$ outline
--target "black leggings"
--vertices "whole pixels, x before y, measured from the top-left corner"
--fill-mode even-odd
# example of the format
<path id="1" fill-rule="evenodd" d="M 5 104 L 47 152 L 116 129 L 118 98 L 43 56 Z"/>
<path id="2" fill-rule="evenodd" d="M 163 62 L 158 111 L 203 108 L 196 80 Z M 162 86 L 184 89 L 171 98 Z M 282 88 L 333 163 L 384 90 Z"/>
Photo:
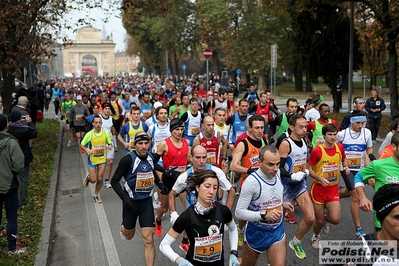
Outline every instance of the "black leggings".
<path id="1" fill-rule="evenodd" d="M 53 102 L 55 109 L 55 113 L 57 116 L 60 108 L 60 101 L 53 101 Z"/>
<path id="2" fill-rule="evenodd" d="M 45 98 L 45 110 L 48 111 L 50 102 L 51 102 L 51 99 L 49 98 Z"/>
<path id="3" fill-rule="evenodd" d="M 376 140 L 377 139 L 378 131 L 380 126 L 381 120 L 381 118 L 377 118 L 373 119 L 372 118 L 368 120 L 369 125 L 369 129 L 371 132 L 372 136 L 372 140 Z"/>

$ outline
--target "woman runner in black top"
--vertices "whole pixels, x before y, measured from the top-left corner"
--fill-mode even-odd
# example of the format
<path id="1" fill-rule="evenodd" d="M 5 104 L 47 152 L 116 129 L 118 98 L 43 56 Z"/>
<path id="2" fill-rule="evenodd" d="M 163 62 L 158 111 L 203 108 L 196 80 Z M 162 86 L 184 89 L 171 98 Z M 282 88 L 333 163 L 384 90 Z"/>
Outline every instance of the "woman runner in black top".
<path id="1" fill-rule="evenodd" d="M 210 170 L 206 170 L 199 173 L 191 174 L 187 180 L 187 185 L 188 193 L 194 192 L 197 198 L 195 203 L 179 216 L 173 226 L 165 236 L 160 245 L 161 252 L 171 260 L 180 266 L 201 265 L 205 265 L 224 266 L 223 237 L 225 224 L 228 226 L 231 253 L 230 258 L 232 265 L 240 265 L 237 259 L 237 247 L 238 235 L 236 225 L 233 219 L 231 211 L 225 206 L 214 201 L 219 187 L 219 181 L 214 171 Z M 176 254 L 171 247 L 172 244 L 178 237 L 185 230 L 191 243 L 185 259 Z"/>

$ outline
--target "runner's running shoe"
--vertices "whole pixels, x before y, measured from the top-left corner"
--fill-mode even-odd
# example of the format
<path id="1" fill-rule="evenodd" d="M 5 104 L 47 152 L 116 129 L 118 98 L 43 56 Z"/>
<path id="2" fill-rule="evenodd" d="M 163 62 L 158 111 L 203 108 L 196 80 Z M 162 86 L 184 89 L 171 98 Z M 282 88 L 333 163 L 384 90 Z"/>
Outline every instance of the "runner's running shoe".
<path id="1" fill-rule="evenodd" d="M 99 198 L 98 196 L 93 196 L 93 201 L 96 203 L 101 204 L 102 202 Z"/>
<path id="2" fill-rule="evenodd" d="M 301 243 L 301 242 L 294 243 L 294 241 L 292 240 L 290 240 L 289 243 L 290 248 L 295 251 L 295 255 L 299 258 L 301 259 L 305 259 L 306 258 L 306 254 L 303 249 Z"/>
<path id="3" fill-rule="evenodd" d="M 187 255 L 190 245 L 190 243 L 185 243 L 181 242 L 179 246 L 180 249 L 186 252 Z"/>
<path id="4" fill-rule="evenodd" d="M 155 234 L 159 237 L 163 236 L 162 235 L 162 226 L 161 222 L 158 222 L 155 217 Z"/>
<path id="5" fill-rule="evenodd" d="M 319 249 L 320 247 L 319 240 L 320 242 L 320 237 L 315 235 L 314 233 L 311 239 L 312 245 L 312 247 L 315 249 Z"/>
<path id="6" fill-rule="evenodd" d="M 288 213 L 284 215 L 284 220 L 287 221 L 292 224 L 296 224 L 298 222 L 296 218 L 292 216 L 292 214 L 290 213 Z"/>
<path id="7" fill-rule="evenodd" d="M 109 179 L 106 179 L 104 182 L 104 186 L 107 188 L 111 188 L 112 187 L 110 183 Z"/>
<path id="8" fill-rule="evenodd" d="M 89 182 L 89 178 L 90 176 L 88 172 L 87 174 L 84 180 L 83 179 L 83 184 L 84 188 L 88 187 Z"/>

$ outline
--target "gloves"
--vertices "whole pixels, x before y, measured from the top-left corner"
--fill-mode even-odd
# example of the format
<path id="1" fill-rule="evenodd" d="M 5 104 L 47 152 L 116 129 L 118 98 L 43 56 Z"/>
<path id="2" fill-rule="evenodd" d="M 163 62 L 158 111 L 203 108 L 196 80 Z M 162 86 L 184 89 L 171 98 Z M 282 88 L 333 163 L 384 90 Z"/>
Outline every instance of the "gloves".
<path id="1" fill-rule="evenodd" d="M 176 260 L 176 264 L 179 266 L 193 266 L 189 261 L 181 257 L 180 257 Z"/>
<path id="2" fill-rule="evenodd" d="M 175 168 L 171 168 L 170 170 L 165 170 L 164 174 L 163 172 L 164 177 L 168 178 L 172 178 L 176 179 L 180 174 L 180 173 L 174 170 L 178 168 L 177 167 L 173 167 Z"/>
<path id="3" fill-rule="evenodd" d="M 127 196 L 123 198 L 123 204 L 126 209 L 130 211 L 133 211 L 134 209 L 134 207 L 131 202 L 131 198 L 128 196 Z"/>
<path id="4" fill-rule="evenodd" d="M 240 266 L 240 263 L 237 258 L 234 254 L 230 254 L 229 259 L 229 266 Z"/>
<path id="5" fill-rule="evenodd" d="M 376 160 L 376 156 L 375 158 L 374 154 L 369 154 L 369 157 L 370 161 Z"/>
<path id="6" fill-rule="evenodd" d="M 171 216 L 170 218 L 170 222 L 172 225 L 172 227 L 179 216 L 176 211 L 173 211 L 170 216 Z"/>
<path id="7" fill-rule="evenodd" d="M 305 178 L 309 176 L 309 170 L 307 169 L 305 169 L 305 174 L 306 174 Z"/>
<path id="8" fill-rule="evenodd" d="M 307 173 L 300 171 L 299 172 L 291 174 L 291 179 L 295 181 L 302 181 L 307 175 Z"/>
<path id="9" fill-rule="evenodd" d="M 161 194 L 166 195 L 168 195 L 169 191 L 168 187 L 164 185 L 162 181 L 160 181 L 157 186 L 158 186 L 158 187 L 160 190 Z"/>
<path id="10" fill-rule="evenodd" d="M 247 173 L 248 175 L 254 172 L 259 168 L 255 167 L 251 166 L 253 167 L 248 168 Z"/>

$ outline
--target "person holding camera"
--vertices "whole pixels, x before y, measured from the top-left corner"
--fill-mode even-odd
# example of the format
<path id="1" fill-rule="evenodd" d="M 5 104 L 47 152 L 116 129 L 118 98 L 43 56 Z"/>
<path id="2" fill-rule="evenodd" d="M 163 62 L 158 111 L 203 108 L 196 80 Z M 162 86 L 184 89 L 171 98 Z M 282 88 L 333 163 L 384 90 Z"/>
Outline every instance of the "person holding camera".
<path id="1" fill-rule="evenodd" d="M 28 201 L 29 173 L 29 165 L 33 160 L 33 156 L 31 147 L 30 142 L 31 139 L 37 138 L 37 132 L 30 116 L 26 115 L 22 116 L 20 112 L 16 111 L 12 111 L 9 116 L 9 125 L 8 132 L 15 137 L 18 141 L 20 147 L 24 154 L 24 166 L 23 170 L 19 173 L 20 187 L 20 197 L 19 204 L 21 207 L 27 205 Z"/>

